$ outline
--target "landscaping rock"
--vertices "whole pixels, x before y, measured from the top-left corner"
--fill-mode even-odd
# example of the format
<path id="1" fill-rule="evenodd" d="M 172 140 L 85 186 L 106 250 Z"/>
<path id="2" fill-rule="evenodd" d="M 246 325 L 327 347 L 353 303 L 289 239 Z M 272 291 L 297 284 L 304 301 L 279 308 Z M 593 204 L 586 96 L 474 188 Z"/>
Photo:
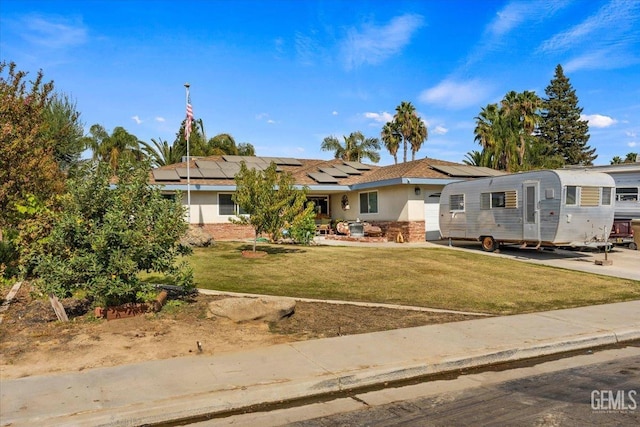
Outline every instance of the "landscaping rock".
<path id="1" fill-rule="evenodd" d="M 256 320 L 273 322 L 278 321 L 294 313 L 296 303 L 295 299 L 282 297 L 261 297 L 259 298 L 226 298 L 209 303 L 209 311 L 213 315 L 229 318 L 235 322 L 255 321 Z"/>
<path id="2" fill-rule="evenodd" d="M 181 244 L 193 247 L 207 247 L 215 243 L 213 237 L 203 229 L 199 227 L 190 227 L 185 236 L 181 240 Z"/>

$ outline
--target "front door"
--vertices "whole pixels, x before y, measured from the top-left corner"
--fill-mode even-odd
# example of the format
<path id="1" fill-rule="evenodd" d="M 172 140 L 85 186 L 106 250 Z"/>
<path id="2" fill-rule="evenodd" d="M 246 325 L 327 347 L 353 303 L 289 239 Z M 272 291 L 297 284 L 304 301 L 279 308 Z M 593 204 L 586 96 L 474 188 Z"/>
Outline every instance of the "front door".
<path id="1" fill-rule="evenodd" d="M 428 241 L 437 240 L 441 239 L 439 224 L 439 210 L 440 192 L 425 192 L 425 199 L 424 211 L 425 223 L 425 239 Z"/>
<path id="2" fill-rule="evenodd" d="M 523 193 L 524 197 L 523 204 L 523 240 L 530 241 L 540 241 L 540 229 L 539 206 L 539 182 L 528 182 L 523 184 Z"/>

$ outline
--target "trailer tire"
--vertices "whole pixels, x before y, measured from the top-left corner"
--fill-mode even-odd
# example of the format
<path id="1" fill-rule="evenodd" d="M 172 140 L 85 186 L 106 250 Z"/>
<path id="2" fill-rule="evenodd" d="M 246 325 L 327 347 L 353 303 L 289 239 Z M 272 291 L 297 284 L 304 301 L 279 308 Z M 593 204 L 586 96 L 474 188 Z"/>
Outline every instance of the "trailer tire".
<path id="1" fill-rule="evenodd" d="M 629 249 L 633 250 L 637 250 L 638 248 L 635 242 L 631 242 L 629 245 Z"/>
<path id="2" fill-rule="evenodd" d="M 496 242 L 492 236 L 485 236 L 481 238 L 482 240 L 482 249 L 485 251 L 489 252 L 493 252 L 496 250 L 497 246 Z"/>

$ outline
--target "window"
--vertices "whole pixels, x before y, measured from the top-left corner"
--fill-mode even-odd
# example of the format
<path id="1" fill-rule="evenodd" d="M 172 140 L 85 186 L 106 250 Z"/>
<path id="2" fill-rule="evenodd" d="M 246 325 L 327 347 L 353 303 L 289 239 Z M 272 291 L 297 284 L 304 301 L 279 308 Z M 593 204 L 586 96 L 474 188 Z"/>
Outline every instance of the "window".
<path id="1" fill-rule="evenodd" d="M 462 194 L 458 194 L 454 195 L 450 195 L 450 211 L 464 211 L 464 195 Z"/>
<path id="2" fill-rule="evenodd" d="M 575 186 L 569 186 L 565 187 L 565 204 L 568 205 L 576 205 L 577 195 L 577 187 Z"/>
<path id="3" fill-rule="evenodd" d="M 638 187 L 620 187 L 616 189 L 616 201 L 639 201 L 639 191 Z"/>
<path id="4" fill-rule="evenodd" d="M 378 213 L 378 192 L 368 192 L 366 193 L 360 193 L 359 197 L 360 199 L 360 214 L 374 213 Z"/>
<path id="5" fill-rule="evenodd" d="M 234 203 L 232 199 L 232 194 L 219 194 L 218 197 L 219 215 L 226 215 L 247 214 L 244 210 L 240 209 L 239 206 Z"/>
<path id="6" fill-rule="evenodd" d="M 480 198 L 480 208 L 484 210 L 499 208 L 517 208 L 517 192 L 514 190 L 508 190 L 510 191 L 499 192 L 485 193 L 481 193 Z"/>
<path id="7" fill-rule="evenodd" d="M 601 201 L 602 199 L 602 205 L 611 205 L 611 201 L 612 189 L 611 187 L 603 187 L 602 190 L 602 196 Z"/>
<path id="8" fill-rule="evenodd" d="M 600 206 L 600 192 L 601 192 L 599 187 L 585 186 L 586 187 L 581 187 L 580 206 Z"/>
<path id="9" fill-rule="evenodd" d="M 307 200 L 314 203 L 317 215 L 324 215 L 329 216 L 329 196 L 307 196 Z"/>

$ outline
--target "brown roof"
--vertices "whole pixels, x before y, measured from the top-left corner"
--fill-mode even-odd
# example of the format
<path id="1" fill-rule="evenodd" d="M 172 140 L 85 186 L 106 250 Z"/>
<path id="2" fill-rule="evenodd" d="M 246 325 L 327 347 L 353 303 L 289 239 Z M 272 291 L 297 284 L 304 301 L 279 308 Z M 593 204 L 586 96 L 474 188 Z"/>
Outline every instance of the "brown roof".
<path id="1" fill-rule="evenodd" d="M 244 158 L 262 168 L 267 166 L 271 161 L 275 161 L 280 171 L 290 172 L 294 178 L 296 184 L 309 186 L 322 185 L 351 186 L 350 185 L 406 178 L 449 179 L 456 176 L 455 171 L 449 170 L 453 166 L 470 170 L 477 170 L 477 176 L 486 176 L 490 174 L 477 168 L 452 162 L 427 158 L 386 166 L 381 166 L 351 162 L 346 162 L 340 159 L 325 160 L 260 157 Z M 191 185 L 235 186 L 235 182 L 233 176 L 235 168 L 239 167 L 240 156 L 208 156 L 210 157 L 192 158 L 189 163 L 190 175 L 189 181 Z M 159 185 L 178 184 L 186 184 L 186 161 L 157 168 L 150 172 L 150 183 Z M 202 169 L 198 167 L 198 163 L 207 167 Z"/>

